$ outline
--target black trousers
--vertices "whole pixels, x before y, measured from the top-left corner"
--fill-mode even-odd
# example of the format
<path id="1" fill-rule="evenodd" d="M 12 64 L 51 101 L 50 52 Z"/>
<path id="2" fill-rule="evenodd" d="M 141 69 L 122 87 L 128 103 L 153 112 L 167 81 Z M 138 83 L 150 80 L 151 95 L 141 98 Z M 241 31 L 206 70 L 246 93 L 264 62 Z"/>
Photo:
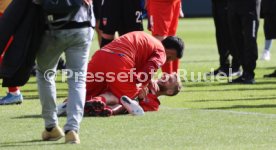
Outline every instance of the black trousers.
<path id="1" fill-rule="evenodd" d="M 230 42 L 230 38 L 229 27 L 227 17 L 227 0 L 212 0 L 212 12 L 214 20 L 215 27 L 216 33 L 216 39 L 219 56 L 220 66 L 221 69 L 226 69 L 230 67 L 229 54 L 230 56 L 230 48 L 231 44 L 228 42 Z"/>
<path id="2" fill-rule="evenodd" d="M 233 43 L 234 48 L 233 51 L 240 61 L 243 69 L 243 76 L 247 77 L 252 78 L 255 76 L 254 71 L 256 67 L 256 62 L 258 57 L 257 38 L 257 34 L 259 23 L 257 9 L 257 4 L 258 3 L 253 0 L 249 1 L 250 0 L 244 1 L 234 1 L 234 2 L 230 0 L 229 2 L 228 0 L 229 12 L 228 17 L 229 21 L 230 33 Z"/>
<path id="3" fill-rule="evenodd" d="M 219 53 L 220 67 L 222 69 L 227 69 L 230 67 L 234 68 L 232 69 L 234 70 L 238 70 L 240 66 L 240 62 L 239 61 L 235 55 L 233 55 L 233 45 L 229 30 L 228 15 L 228 5 L 227 0 L 212 0 L 212 13 L 213 15 L 216 32 L 216 37 L 218 52 Z M 229 55 L 232 55 L 232 66 L 229 59 Z"/>

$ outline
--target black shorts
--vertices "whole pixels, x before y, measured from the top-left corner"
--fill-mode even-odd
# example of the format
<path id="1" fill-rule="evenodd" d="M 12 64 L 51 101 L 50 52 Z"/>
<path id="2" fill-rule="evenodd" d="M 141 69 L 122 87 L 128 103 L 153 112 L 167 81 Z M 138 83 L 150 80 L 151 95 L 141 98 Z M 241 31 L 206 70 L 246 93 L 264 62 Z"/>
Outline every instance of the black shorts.
<path id="1" fill-rule="evenodd" d="M 119 32 L 119 36 L 129 32 L 134 31 L 141 31 L 143 30 L 142 17 L 142 11 L 141 0 L 103 0 L 102 11 L 100 22 L 100 28 L 105 34 L 109 34 L 113 35 L 117 31 Z"/>
<path id="2" fill-rule="evenodd" d="M 104 0 L 93 0 L 93 9 L 96 20 L 100 20 L 101 13 L 102 1 Z"/>
<path id="3" fill-rule="evenodd" d="M 265 15 L 264 18 L 264 26 L 265 38 L 268 39 L 276 39 L 276 15 Z"/>

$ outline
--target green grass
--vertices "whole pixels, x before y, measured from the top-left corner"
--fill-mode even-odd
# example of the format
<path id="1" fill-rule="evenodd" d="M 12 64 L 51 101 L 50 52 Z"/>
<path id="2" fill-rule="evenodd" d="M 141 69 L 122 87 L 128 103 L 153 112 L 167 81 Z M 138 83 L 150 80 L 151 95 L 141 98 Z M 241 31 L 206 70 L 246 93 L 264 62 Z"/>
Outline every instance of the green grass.
<path id="1" fill-rule="evenodd" d="M 177 149 L 181 150 L 186 149 L 227 149 L 231 150 L 236 149 L 275 149 L 276 145 L 276 95 L 275 91 L 276 87 L 276 79 L 264 79 L 262 76 L 273 71 L 276 65 L 275 51 L 276 47 L 275 41 L 272 50 L 272 60 L 268 62 L 257 61 L 256 78 L 257 84 L 253 85 L 228 85 L 226 80 L 219 82 L 191 82 L 191 72 L 206 72 L 213 68 L 218 67 L 218 55 L 214 35 L 213 19 L 204 18 L 206 19 L 185 19 L 180 21 L 178 35 L 185 40 L 186 47 L 185 56 L 181 61 L 182 68 L 187 70 L 189 81 L 183 82 L 184 90 L 176 97 L 161 97 L 162 105 L 160 111 L 149 113 L 142 117 L 134 117 L 129 115 L 106 118 L 84 118 L 81 127 L 81 144 L 72 146 L 63 144 L 64 140 L 53 142 L 44 142 L 40 141 L 40 135 L 43 129 L 43 121 L 40 116 L 41 108 L 38 97 L 37 88 L 35 78 L 33 78 L 21 89 L 25 99 L 23 105 L 3 106 L 0 107 L 0 149 L 24 149 L 28 150 L 37 149 L 57 150 L 64 149 L 154 149 Z M 58 82 L 58 101 L 60 102 L 67 96 L 67 87 L 66 83 Z M 258 45 L 260 54 L 263 48 L 264 38 L 261 24 L 259 31 Z M 92 47 L 93 51 L 99 48 L 94 40 Z M 66 118 L 60 117 L 60 124 L 64 125 Z M 5 89 L 2 89 L 0 94 L 5 95 Z"/>

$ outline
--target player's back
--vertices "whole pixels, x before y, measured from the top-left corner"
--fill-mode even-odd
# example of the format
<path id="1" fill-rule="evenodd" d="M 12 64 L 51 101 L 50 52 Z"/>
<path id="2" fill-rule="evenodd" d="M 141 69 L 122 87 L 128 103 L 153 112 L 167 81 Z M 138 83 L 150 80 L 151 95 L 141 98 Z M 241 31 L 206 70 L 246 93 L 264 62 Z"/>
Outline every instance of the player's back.
<path id="1" fill-rule="evenodd" d="M 127 57 L 128 59 L 134 66 L 139 71 L 150 58 L 155 54 L 160 55 L 158 59 L 153 61 L 157 61 L 158 65 L 163 65 L 166 59 L 165 50 L 162 44 L 162 43 L 152 36 L 142 31 L 135 31 L 126 34 L 116 39 L 109 44 L 102 48 L 102 50 L 106 50 L 121 54 Z"/>

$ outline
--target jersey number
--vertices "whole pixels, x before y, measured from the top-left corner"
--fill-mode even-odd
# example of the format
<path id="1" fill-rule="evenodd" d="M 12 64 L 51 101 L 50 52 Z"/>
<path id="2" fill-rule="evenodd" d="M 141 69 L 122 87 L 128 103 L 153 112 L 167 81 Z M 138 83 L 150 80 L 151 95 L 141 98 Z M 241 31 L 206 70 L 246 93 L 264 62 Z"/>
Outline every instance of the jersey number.
<path id="1" fill-rule="evenodd" d="M 142 21 L 141 15 L 142 17 L 142 12 L 140 11 L 136 11 L 135 14 L 137 16 L 136 19 L 136 23 L 141 23 L 142 22 L 141 19 Z"/>

